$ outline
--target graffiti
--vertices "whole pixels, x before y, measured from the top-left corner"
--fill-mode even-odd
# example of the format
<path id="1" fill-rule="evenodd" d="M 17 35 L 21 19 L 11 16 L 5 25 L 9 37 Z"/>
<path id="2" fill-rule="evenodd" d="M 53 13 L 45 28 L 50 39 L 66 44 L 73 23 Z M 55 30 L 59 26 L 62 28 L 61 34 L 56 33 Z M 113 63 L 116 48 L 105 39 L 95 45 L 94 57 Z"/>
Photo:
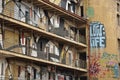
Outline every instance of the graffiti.
<path id="1" fill-rule="evenodd" d="M 100 56 L 95 57 L 97 56 L 91 56 L 91 60 L 89 69 L 90 75 L 94 77 L 94 78 L 98 77 L 99 72 L 100 74 L 101 69 L 100 62 L 99 63 L 100 57 Z"/>
<path id="2" fill-rule="evenodd" d="M 101 60 L 104 60 L 105 66 L 106 64 L 106 68 L 109 73 L 111 72 L 112 77 L 114 78 L 118 78 L 119 76 L 119 68 L 117 62 L 117 58 L 118 60 L 117 55 L 113 54 L 111 54 L 104 52 L 102 56 L 101 55 Z"/>
<path id="3" fill-rule="evenodd" d="M 104 25 L 98 22 L 92 22 L 90 25 L 90 47 L 93 48 L 105 48 L 106 46 L 106 39 L 105 32 Z"/>
<path id="4" fill-rule="evenodd" d="M 117 55 L 113 54 L 111 54 L 104 52 L 102 56 L 102 59 L 106 59 L 111 60 L 112 59 L 113 60 L 117 60 Z"/>
<path id="5" fill-rule="evenodd" d="M 119 68 L 118 64 L 115 64 L 113 71 L 114 72 L 114 76 L 115 78 L 119 78 Z"/>
<path id="6" fill-rule="evenodd" d="M 97 77 L 101 69 L 100 68 L 100 64 L 98 60 L 96 59 L 94 59 L 92 63 L 90 65 L 90 75 Z"/>
<path id="7" fill-rule="evenodd" d="M 108 78 L 106 77 L 115 78 L 119 78 L 119 67 L 117 61 L 117 55 L 113 54 L 110 54 L 106 52 L 102 53 L 104 54 L 98 53 L 98 55 L 96 56 L 94 55 L 90 57 L 90 61 L 91 59 L 90 63 L 89 72 L 90 72 L 91 80 L 95 80 L 93 79 L 97 80 L 97 78 Z M 95 54 L 97 53 L 92 53 Z"/>

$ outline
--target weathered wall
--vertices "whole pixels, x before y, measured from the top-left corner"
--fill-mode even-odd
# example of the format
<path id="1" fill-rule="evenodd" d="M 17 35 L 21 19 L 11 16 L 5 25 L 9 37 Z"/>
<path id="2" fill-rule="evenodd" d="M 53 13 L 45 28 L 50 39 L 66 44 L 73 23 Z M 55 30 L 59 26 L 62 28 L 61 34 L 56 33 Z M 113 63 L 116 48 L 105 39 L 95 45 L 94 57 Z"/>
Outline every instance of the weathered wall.
<path id="1" fill-rule="evenodd" d="M 51 0 L 49 1 L 56 4 L 56 5 L 60 5 L 61 0 Z"/>
<path id="2" fill-rule="evenodd" d="M 6 49 L 11 47 L 12 46 L 18 45 L 19 43 L 19 35 L 18 31 L 6 29 L 4 33 L 4 38 L 3 43 L 4 41 L 4 48 Z M 16 48 L 13 50 L 16 52 L 20 52 L 20 49 Z"/>
<path id="3" fill-rule="evenodd" d="M 5 4 L 3 12 L 5 15 L 12 17 L 14 17 L 14 7 L 15 5 L 13 1 L 9 1 L 9 2 Z"/>
<path id="4" fill-rule="evenodd" d="M 92 16 L 88 14 L 91 25 L 90 28 L 91 32 L 90 36 L 91 42 L 90 41 L 91 46 L 90 51 L 90 80 L 118 80 L 119 76 L 118 59 L 118 52 L 117 41 L 116 20 L 116 14 L 113 12 L 116 12 L 117 8 L 116 7 L 116 1 L 114 0 L 89 0 L 89 6 L 87 7 L 91 8 L 91 12 Z M 94 44 L 95 41 L 96 45 L 96 46 L 91 44 Z M 92 37 L 94 40 L 94 42 L 92 42 Z M 95 22 L 96 23 L 91 23 L 91 22 Z M 96 38 L 96 42 L 95 40 Z"/>

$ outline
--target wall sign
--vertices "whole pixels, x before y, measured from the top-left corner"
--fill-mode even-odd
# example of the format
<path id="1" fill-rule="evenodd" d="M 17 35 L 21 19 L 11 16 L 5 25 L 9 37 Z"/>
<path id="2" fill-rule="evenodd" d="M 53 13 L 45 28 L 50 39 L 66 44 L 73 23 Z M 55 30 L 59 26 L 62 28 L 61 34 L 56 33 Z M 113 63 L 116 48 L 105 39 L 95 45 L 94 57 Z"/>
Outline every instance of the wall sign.
<path id="1" fill-rule="evenodd" d="M 105 48 L 106 46 L 106 35 L 104 25 L 99 22 L 93 22 L 91 23 L 90 24 L 90 47 L 93 48 Z"/>

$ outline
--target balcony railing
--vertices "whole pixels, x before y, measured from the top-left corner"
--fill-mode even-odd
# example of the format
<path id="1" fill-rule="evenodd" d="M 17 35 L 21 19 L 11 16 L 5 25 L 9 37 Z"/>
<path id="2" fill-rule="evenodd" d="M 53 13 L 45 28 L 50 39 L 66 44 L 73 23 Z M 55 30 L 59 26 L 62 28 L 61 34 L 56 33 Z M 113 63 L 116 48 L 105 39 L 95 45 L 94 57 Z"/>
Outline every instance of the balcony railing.
<path id="1" fill-rule="evenodd" d="M 11 52 L 15 52 L 16 54 L 20 54 L 26 56 L 28 56 L 40 59 L 49 61 L 62 64 L 74 67 L 86 69 L 86 61 L 84 60 L 78 59 L 74 60 L 70 58 L 69 57 L 65 58 L 61 61 L 61 59 L 60 55 L 56 55 L 55 53 L 49 53 L 42 51 L 40 51 L 31 47 L 28 47 L 24 45 L 18 45 L 20 44 L 16 45 L 9 42 L 4 42 L 4 46 L 2 50 L 10 51 Z"/>
<path id="2" fill-rule="evenodd" d="M 8 76 L 6 76 L 0 75 L 0 80 L 27 80 L 27 78 L 23 77 L 13 76 L 13 78 L 11 78 Z M 31 79 L 34 80 L 42 80 L 40 79 Z"/>
<path id="3" fill-rule="evenodd" d="M 55 34 L 63 37 L 69 39 L 73 40 L 77 42 L 85 43 L 86 41 L 84 36 L 79 36 L 80 38 L 76 40 L 77 39 L 71 39 L 70 37 L 70 33 L 69 35 L 68 31 L 63 28 L 56 28 L 52 25 L 49 25 L 46 23 L 47 24 L 43 23 L 43 20 L 42 22 L 40 17 L 37 13 L 35 14 L 37 17 L 37 21 L 33 21 L 35 20 L 28 15 L 27 17 L 24 11 L 23 13 L 23 10 L 19 8 L 17 4 L 14 4 L 18 7 L 17 8 L 13 8 L 6 6 L 8 7 L 4 7 L 3 11 L 2 9 L 2 14 L 3 14 L 10 17 L 21 21 L 34 26 L 44 30 Z M 33 11 L 31 12 L 36 12 L 34 11 Z"/>
<path id="4" fill-rule="evenodd" d="M 66 65 L 75 67 L 80 68 L 86 69 L 87 68 L 87 64 L 86 60 L 78 59 L 74 60 L 70 60 L 70 58 L 64 58 L 61 63 Z"/>

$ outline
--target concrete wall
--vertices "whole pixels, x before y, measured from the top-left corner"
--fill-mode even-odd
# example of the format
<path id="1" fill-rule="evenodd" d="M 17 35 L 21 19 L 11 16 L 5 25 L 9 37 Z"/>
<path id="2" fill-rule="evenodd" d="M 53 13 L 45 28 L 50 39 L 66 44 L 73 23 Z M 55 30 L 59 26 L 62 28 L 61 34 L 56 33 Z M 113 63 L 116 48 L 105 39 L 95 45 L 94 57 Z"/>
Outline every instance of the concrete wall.
<path id="1" fill-rule="evenodd" d="M 89 8 L 91 8 L 93 16 L 89 16 L 90 24 L 91 22 L 95 22 L 98 24 L 96 25 L 94 24 L 96 28 L 97 29 L 93 30 L 96 35 L 98 33 L 99 36 L 96 37 L 103 38 L 99 35 L 100 29 L 100 25 L 101 26 L 105 28 L 101 29 L 103 31 L 102 34 L 103 36 L 104 34 L 104 40 L 98 41 L 98 42 L 102 42 L 101 44 L 107 45 L 103 47 L 91 47 L 90 50 L 90 80 L 118 80 L 119 76 L 118 59 L 118 51 L 117 36 L 116 25 L 117 27 L 116 18 L 116 9 L 117 11 L 116 5 L 117 5 L 115 0 L 89 0 L 88 5 Z M 96 31 L 94 30 L 98 30 L 97 33 L 95 33 Z M 97 45 L 100 44 L 98 43 L 97 43 Z M 90 38 L 92 38 L 91 36 Z"/>

